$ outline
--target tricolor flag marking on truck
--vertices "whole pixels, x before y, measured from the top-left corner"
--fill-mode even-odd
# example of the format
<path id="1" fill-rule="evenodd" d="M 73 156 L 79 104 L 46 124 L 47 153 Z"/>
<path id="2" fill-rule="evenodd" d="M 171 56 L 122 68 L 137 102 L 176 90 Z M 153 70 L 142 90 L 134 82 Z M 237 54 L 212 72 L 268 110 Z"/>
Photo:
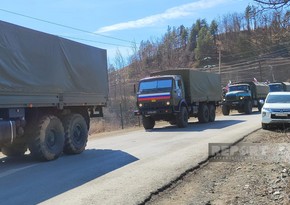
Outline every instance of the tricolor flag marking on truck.
<path id="1" fill-rule="evenodd" d="M 138 96 L 138 100 L 140 101 L 144 101 L 159 100 L 169 100 L 170 98 L 170 92 L 166 92 L 168 93 L 164 93 L 148 94 L 142 94 Z"/>

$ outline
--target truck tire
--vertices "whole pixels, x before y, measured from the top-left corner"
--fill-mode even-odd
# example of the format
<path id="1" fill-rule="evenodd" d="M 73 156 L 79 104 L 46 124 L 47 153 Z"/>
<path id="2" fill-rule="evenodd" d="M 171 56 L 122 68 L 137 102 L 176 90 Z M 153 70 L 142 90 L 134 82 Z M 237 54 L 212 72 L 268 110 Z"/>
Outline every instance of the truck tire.
<path id="1" fill-rule="evenodd" d="M 199 108 L 198 119 L 200 123 L 205 123 L 209 122 L 209 109 L 207 105 L 205 104 L 201 104 Z"/>
<path id="2" fill-rule="evenodd" d="M 178 115 L 177 116 L 176 123 L 177 121 L 177 126 L 180 128 L 184 128 L 188 126 L 188 113 L 186 107 L 182 106 L 180 111 Z"/>
<path id="3" fill-rule="evenodd" d="M 224 116 L 228 116 L 230 112 L 230 108 L 226 105 L 222 105 L 222 112 Z"/>
<path id="4" fill-rule="evenodd" d="M 65 116 L 62 121 L 63 122 L 64 132 L 65 134 L 64 153 L 69 154 L 78 154 L 84 151 L 87 144 L 88 136 L 88 126 L 83 116 L 79 114 L 71 114 L 66 116 Z"/>
<path id="5" fill-rule="evenodd" d="M 210 104 L 209 107 L 209 122 L 214 122 L 215 121 L 216 113 L 216 107 L 214 105 Z"/>
<path id="6" fill-rule="evenodd" d="M 61 122 L 56 116 L 50 115 L 46 115 L 42 117 L 41 117 L 33 133 L 32 134 L 29 145 L 30 153 L 31 151 L 32 156 L 42 161 L 48 161 L 56 159 L 61 155 L 63 150 L 65 138 L 64 137 L 64 130 L 63 126 Z"/>
<path id="7" fill-rule="evenodd" d="M 151 117 L 147 117 L 143 116 L 142 119 L 143 127 L 146 129 L 153 129 L 155 125 L 155 120 Z"/>
<path id="8" fill-rule="evenodd" d="M 8 157 L 18 157 L 23 156 L 27 149 L 26 145 L 24 144 L 17 143 L 15 144 L 3 145 L 1 149 L 1 152 Z"/>
<path id="9" fill-rule="evenodd" d="M 245 114 L 251 114 L 252 112 L 252 102 L 248 100 L 248 101 L 245 102 L 244 108 Z"/>

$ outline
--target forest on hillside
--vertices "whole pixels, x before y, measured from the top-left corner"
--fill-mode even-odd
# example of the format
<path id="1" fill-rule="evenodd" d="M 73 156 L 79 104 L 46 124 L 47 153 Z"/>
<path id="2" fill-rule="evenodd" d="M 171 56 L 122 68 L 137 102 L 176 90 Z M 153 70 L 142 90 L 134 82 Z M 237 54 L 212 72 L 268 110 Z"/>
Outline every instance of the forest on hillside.
<path id="1" fill-rule="evenodd" d="M 142 41 L 139 46 L 133 45 L 133 55 L 128 59 L 124 59 L 120 52 L 116 52 L 115 65 L 109 65 L 110 98 L 106 116 L 101 122 L 101 129 L 106 129 L 105 123 L 110 121 L 110 126 L 115 127 L 126 126 L 138 124 L 139 119 L 132 114 L 135 107 L 135 102 L 134 85 L 137 85 L 139 79 L 147 76 L 153 71 L 164 70 L 172 68 L 191 68 L 211 72 L 216 72 L 221 74 L 222 83 L 226 84 L 229 80 L 234 81 L 239 81 L 252 80 L 254 77 L 261 81 L 290 81 L 290 8 L 276 4 L 264 4 L 264 7 L 260 7 L 248 6 L 243 13 L 233 13 L 225 15 L 209 22 L 205 19 L 198 19 L 193 23 L 191 27 L 186 27 L 182 24 L 178 27 L 168 27 L 163 36 L 152 39 Z M 284 5 L 289 3 L 283 1 Z M 125 62 L 130 62 L 127 66 Z"/>

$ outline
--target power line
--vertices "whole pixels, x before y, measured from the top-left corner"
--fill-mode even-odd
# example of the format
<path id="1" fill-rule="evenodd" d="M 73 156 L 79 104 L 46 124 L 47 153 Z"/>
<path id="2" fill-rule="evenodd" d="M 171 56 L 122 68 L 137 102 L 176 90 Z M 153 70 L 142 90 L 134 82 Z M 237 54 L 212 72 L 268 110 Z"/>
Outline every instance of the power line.
<path id="1" fill-rule="evenodd" d="M 74 37 L 69 36 L 59 35 L 60 37 L 72 39 L 77 40 L 90 42 L 103 44 L 117 46 L 132 48 L 132 46 L 129 46 L 117 44 L 102 42 L 98 41 L 85 39 Z"/>
<path id="2" fill-rule="evenodd" d="M 16 12 L 10 11 L 0 8 L 1 11 L 12 14 L 20 16 L 27 18 L 28 18 L 39 21 L 58 26 L 74 30 L 85 33 L 92 34 L 97 36 L 101 36 L 102 37 L 116 40 L 129 43 L 134 44 L 134 42 L 126 40 L 119 38 L 114 37 L 101 34 L 92 32 L 77 28 L 53 22 L 45 20 L 30 16 L 22 14 Z"/>

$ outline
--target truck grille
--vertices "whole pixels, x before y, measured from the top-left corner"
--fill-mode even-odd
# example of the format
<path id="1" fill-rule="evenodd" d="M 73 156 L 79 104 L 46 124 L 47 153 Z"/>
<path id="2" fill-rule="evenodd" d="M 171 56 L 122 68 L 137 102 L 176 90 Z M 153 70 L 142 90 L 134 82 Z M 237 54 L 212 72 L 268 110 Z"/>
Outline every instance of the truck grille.
<path id="1" fill-rule="evenodd" d="M 238 99 L 235 95 L 231 96 L 226 96 L 226 100 L 230 101 L 234 101 Z"/>
<path id="2" fill-rule="evenodd" d="M 165 107 L 166 106 L 165 102 L 152 102 L 148 103 L 144 103 L 143 105 L 143 108 L 158 108 Z"/>

